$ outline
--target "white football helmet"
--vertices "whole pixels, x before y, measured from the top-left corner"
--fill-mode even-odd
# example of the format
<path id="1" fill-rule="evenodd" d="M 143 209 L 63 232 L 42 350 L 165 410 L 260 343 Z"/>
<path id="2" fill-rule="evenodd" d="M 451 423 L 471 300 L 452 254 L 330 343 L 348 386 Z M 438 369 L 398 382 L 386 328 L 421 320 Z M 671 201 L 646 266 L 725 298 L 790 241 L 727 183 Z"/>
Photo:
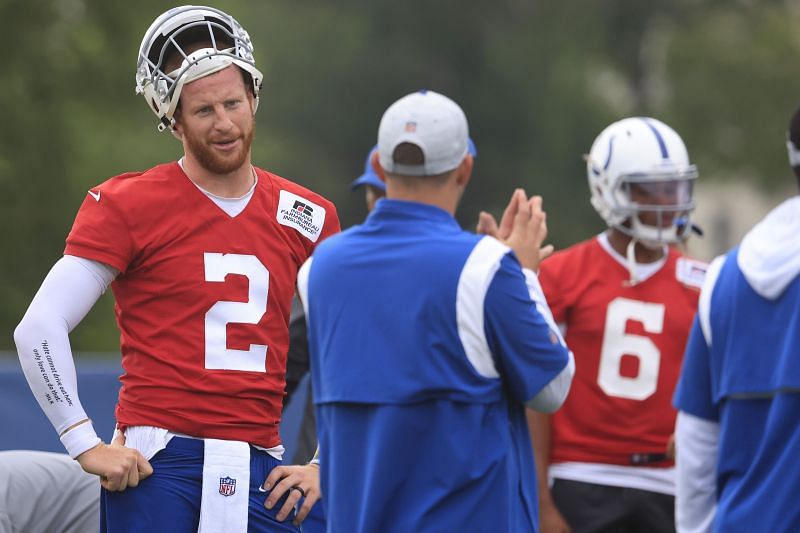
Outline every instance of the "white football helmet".
<path id="1" fill-rule="evenodd" d="M 693 183 L 697 176 L 697 168 L 690 163 L 686 148 L 678 133 L 662 122 L 648 117 L 633 117 L 618 121 L 605 128 L 595 140 L 587 157 L 587 172 L 592 205 L 609 226 L 616 228 L 638 241 L 652 246 L 685 240 L 692 228 L 689 216 L 695 207 L 693 199 Z M 642 221 L 643 215 L 650 223 Z"/>
<path id="2" fill-rule="evenodd" d="M 158 131 L 174 126 L 174 115 L 183 85 L 223 69 L 233 63 L 250 75 L 252 80 L 256 108 L 263 75 L 255 66 L 253 45 L 247 32 L 234 18 L 220 10 L 211 7 L 187 5 L 171 9 L 158 17 L 147 30 L 140 46 L 136 74 L 136 93 L 144 96 L 148 104 L 159 119 Z M 171 72 L 166 72 L 166 62 L 175 51 L 184 57 L 182 64 Z M 209 42 L 211 47 L 188 52 L 187 47 L 200 42 Z"/>

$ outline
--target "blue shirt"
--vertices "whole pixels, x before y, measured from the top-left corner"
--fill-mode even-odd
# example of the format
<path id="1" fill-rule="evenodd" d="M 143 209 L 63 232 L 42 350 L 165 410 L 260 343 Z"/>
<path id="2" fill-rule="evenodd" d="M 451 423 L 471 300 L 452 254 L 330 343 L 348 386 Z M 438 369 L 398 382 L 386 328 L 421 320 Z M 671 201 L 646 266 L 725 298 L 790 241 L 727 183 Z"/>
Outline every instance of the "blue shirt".
<path id="1" fill-rule="evenodd" d="M 797 499 L 797 489 L 800 484 L 800 464 L 795 456 L 800 444 L 800 300 L 800 278 L 795 279 L 776 300 L 766 299 L 755 292 L 743 275 L 737 263 L 738 249 L 734 249 L 725 259 L 706 306 L 702 300 L 687 347 L 682 374 L 676 390 L 674 402 L 677 408 L 692 415 L 720 423 L 717 475 L 718 506 L 715 521 L 715 531 L 800 531 L 800 506 Z"/>
<path id="2" fill-rule="evenodd" d="M 312 374 L 320 440 L 323 487 L 332 531 L 402 531 L 445 530 L 535 531 L 537 526 L 535 472 L 523 406 L 567 366 L 568 350 L 530 297 L 523 272 L 513 252 L 497 240 L 462 231 L 451 215 L 434 206 L 383 198 L 365 222 L 320 244 L 305 275 L 301 273 L 300 286 L 307 312 Z"/>

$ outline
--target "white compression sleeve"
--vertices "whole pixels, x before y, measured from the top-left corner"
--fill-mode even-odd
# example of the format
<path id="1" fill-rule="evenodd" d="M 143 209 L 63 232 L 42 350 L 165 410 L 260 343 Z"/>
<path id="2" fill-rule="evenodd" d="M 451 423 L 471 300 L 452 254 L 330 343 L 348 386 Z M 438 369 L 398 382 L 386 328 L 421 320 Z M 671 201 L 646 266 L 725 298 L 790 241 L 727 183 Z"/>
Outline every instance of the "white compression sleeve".
<path id="1" fill-rule="evenodd" d="M 716 490 L 716 477 L 720 428 L 717 422 L 707 420 L 679 411 L 677 417 L 675 434 L 676 448 L 676 493 L 675 508 L 676 530 L 680 533 L 706 533 L 712 531 L 716 510 L 717 495 Z"/>
<path id="2" fill-rule="evenodd" d="M 68 334 L 74 329 L 104 292 L 117 273 L 115 269 L 98 262 L 72 256 L 63 256 L 51 269 L 32 301 L 24 317 L 14 332 L 14 337 L 21 365 L 29 385 L 38 403 L 55 428 L 68 452 L 74 458 L 101 442 L 90 422 L 80 424 L 66 432 L 72 426 L 88 419 L 78 397 L 76 373 Z"/>
<path id="3" fill-rule="evenodd" d="M 544 413 L 553 413 L 564 403 L 570 389 L 575 370 L 575 365 L 573 353 L 567 347 L 569 358 L 567 366 L 554 378 L 534 397 L 526 402 L 526 406 L 536 411 Z M 555 322 L 538 279 L 538 275 L 530 269 L 523 268 L 523 272 L 529 292 L 531 298 L 534 302 L 538 311 L 544 318 L 553 333 L 558 336 L 560 343 L 566 347 L 561 331 Z"/>

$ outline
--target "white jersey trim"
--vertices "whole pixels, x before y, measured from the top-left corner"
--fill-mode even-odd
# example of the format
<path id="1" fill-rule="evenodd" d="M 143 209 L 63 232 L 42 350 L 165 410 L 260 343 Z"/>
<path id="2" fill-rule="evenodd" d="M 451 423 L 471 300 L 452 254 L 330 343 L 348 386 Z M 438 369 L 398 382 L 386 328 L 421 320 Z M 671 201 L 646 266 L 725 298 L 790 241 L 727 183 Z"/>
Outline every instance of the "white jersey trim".
<path id="1" fill-rule="evenodd" d="M 456 310 L 458 333 L 467 358 L 477 373 L 486 378 L 500 378 L 485 335 L 484 326 L 484 302 L 489 287 L 504 255 L 511 249 L 492 237 L 484 237 L 475 246 L 463 267 L 457 287 Z"/>
<path id="2" fill-rule="evenodd" d="M 567 347 L 560 327 L 556 324 L 539 281 L 537 273 L 527 268 L 522 268 L 531 299 L 535 304 L 537 310 L 545 320 L 553 334 L 557 337 L 560 344 L 568 349 L 568 363 L 565 368 L 536 395 L 526 403 L 527 407 L 540 412 L 551 413 L 561 407 L 567 396 L 574 376 L 575 368 L 574 354 Z"/>
<path id="3" fill-rule="evenodd" d="M 309 316 L 308 293 L 308 289 L 310 270 L 313 259 L 311 256 L 301 267 L 298 271 L 297 278 L 297 292 L 304 311 L 306 323 L 308 324 Z"/>
<path id="4" fill-rule="evenodd" d="M 712 341 L 712 335 L 710 323 L 710 305 L 713 289 L 725 260 L 725 256 L 719 256 L 712 261 L 708 268 L 705 279 L 698 302 L 698 309 L 697 314 L 706 343 L 710 348 Z"/>
<path id="5" fill-rule="evenodd" d="M 675 467 L 661 468 L 634 466 L 626 466 L 595 463 L 565 462 L 550 465 L 548 472 L 548 477 L 551 487 L 554 479 L 562 479 L 602 485 L 631 488 L 671 495 L 675 495 Z"/>

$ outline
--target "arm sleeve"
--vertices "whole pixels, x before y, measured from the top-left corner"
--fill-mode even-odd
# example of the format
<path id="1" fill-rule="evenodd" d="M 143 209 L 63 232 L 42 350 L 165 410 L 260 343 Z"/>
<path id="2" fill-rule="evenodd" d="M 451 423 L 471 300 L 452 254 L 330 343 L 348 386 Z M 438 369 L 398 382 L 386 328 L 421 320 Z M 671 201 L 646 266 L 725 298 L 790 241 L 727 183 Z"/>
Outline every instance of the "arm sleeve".
<path id="1" fill-rule="evenodd" d="M 521 402 L 536 410 L 544 412 L 554 412 L 566 398 L 574 371 L 574 363 L 549 310 L 536 275 L 530 271 L 523 274 L 513 253 L 508 253 L 502 260 L 487 293 L 485 303 L 485 317 L 486 338 L 512 394 Z"/>
<path id="2" fill-rule="evenodd" d="M 684 412 L 678 412 L 675 435 L 676 441 L 676 528 L 678 533 L 704 533 L 712 530 L 716 509 L 716 472 L 719 436 L 719 424 L 693 416 Z"/>
<path id="3" fill-rule="evenodd" d="M 68 335 L 84 317 L 104 292 L 117 273 L 114 269 L 98 262 L 68 255 L 61 258 L 53 267 L 46 277 L 14 334 L 20 362 L 27 381 L 38 403 L 58 433 L 69 454 L 74 458 L 101 442 L 90 423 L 77 424 L 88 419 L 77 394 L 77 378 Z"/>
<path id="4" fill-rule="evenodd" d="M 567 366 L 536 395 L 525 404 L 528 408 L 544 413 L 552 413 L 562 405 L 568 394 L 575 371 L 575 363 L 573 353 L 568 351 L 569 360 Z M 550 330 L 558 339 L 561 345 L 566 346 L 560 327 L 557 326 L 536 273 L 528 269 L 522 269 L 530 297 L 536 305 L 536 309 L 546 321 Z"/>

